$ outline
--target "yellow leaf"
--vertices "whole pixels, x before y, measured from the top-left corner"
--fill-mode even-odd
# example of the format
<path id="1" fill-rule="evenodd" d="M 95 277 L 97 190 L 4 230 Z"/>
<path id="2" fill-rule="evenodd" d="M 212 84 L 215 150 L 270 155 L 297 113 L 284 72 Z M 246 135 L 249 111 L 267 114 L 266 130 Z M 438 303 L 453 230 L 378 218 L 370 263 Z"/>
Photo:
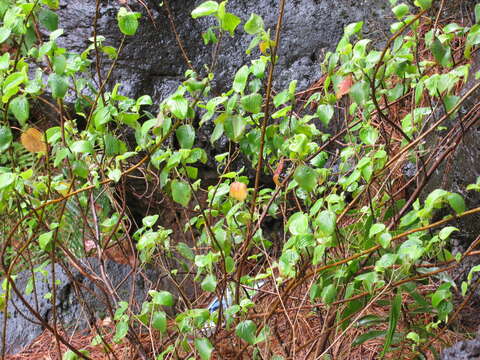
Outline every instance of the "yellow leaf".
<path id="1" fill-rule="evenodd" d="M 267 51 L 270 47 L 268 42 L 266 41 L 261 41 L 259 45 L 259 48 L 261 52 L 265 55 L 267 55 Z"/>
<path id="2" fill-rule="evenodd" d="M 55 185 L 55 190 L 63 196 L 65 197 L 68 194 L 71 187 L 71 183 L 65 181 L 61 181 Z"/>
<path id="3" fill-rule="evenodd" d="M 230 196 L 235 199 L 240 201 L 244 201 L 246 198 L 248 193 L 246 184 L 239 182 L 233 182 L 230 186 Z"/>
<path id="4" fill-rule="evenodd" d="M 36 153 L 39 152 L 47 152 L 47 146 L 44 140 L 44 136 L 42 132 L 34 128 L 28 128 L 21 136 L 21 143 L 28 151 Z"/>

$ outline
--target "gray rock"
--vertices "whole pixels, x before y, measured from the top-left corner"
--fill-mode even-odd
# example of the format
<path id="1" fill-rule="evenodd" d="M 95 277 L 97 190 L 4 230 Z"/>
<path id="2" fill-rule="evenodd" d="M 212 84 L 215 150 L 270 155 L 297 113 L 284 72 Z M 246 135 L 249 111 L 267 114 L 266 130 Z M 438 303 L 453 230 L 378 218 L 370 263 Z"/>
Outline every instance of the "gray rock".
<path id="1" fill-rule="evenodd" d="M 72 267 L 66 271 L 58 263 L 55 267 L 55 279 L 58 284 L 56 288 L 56 310 L 58 322 L 63 328 L 70 332 L 85 329 L 96 320 L 111 316 L 107 302 L 115 309 L 110 296 L 106 296 L 101 289 Z M 151 269 L 142 270 L 142 274 L 134 274 L 129 266 L 107 261 L 105 265 L 105 272 L 121 300 L 129 302 L 133 310 L 137 312 L 141 309 L 141 304 L 147 299 L 149 289 L 155 289 L 168 290 L 174 293 L 173 286 L 160 271 Z M 12 291 L 12 296 L 8 304 L 8 308 L 6 340 L 6 354 L 15 354 L 30 343 L 41 334 L 44 329 L 30 311 Z M 20 273 L 15 280 L 15 284 L 26 300 L 44 320 L 52 324 L 53 318 L 53 301 L 45 299 L 45 295 L 52 292 L 52 283 L 51 264 L 45 268 L 46 276 L 39 272 L 35 273 L 35 291 L 28 295 L 24 293 L 32 272 L 27 271 Z M 97 259 L 89 258 L 80 261 L 91 264 L 93 274 L 100 274 L 100 268 Z M 4 312 L 0 316 L 0 335 L 3 334 Z"/>
<path id="2" fill-rule="evenodd" d="M 471 360 L 480 359 L 480 338 L 475 338 L 477 339 L 461 341 L 457 343 L 451 347 L 444 350 L 441 359 L 444 360 Z"/>
<path id="3" fill-rule="evenodd" d="M 287 1 L 286 5 L 275 85 L 281 89 L 293 80 L 298 80 L 298 89 L 303 89 L 321 77 L 319 64 L 325 51 L 334 49 L 337 42 L 342 36 L 344 26 L 352 22 L 365 20 L 364 32 L 370 38 L 383 39 L 386 25 L 391 20 L 389 0 L 338 0 L 333 7 L 331 0 L 304 0 L 299 1 Z M 143 13 L 137 35 L 126 38 L 125 46 L 112 77 L 112 82 L 122 82 L 122 92 L 131 97 L 149 93 L 157 102 L 173 91 L 181 81 L 187 67 L 171 29 L 165 8 L 160 7 L 158 0 L 144 1 L 150 12 L 136 2 L 131 1 L 130 8 Z M 178 32 L 194 68 L 198 71 L 204 71 L 203 65 L 211 63 L 213 47 L 204 45 L 200 34 L 215 22 L 211 19 L 192 19 L 190 13 L 201 1 L 170 0 L 169 4 Z M 59 13 L 60 22 L 59 27 L 65 29 L 65 35 L 61 37 L 60 44 L 70 51 L 81 53 L 90 43 L 88 39 L 93 35 L 92 25 L 95 14 L 95 0 L 63 1 Z M 260 54 L 254 53 L 249 56 L 245 53 L 252 36 L 245 33 L 241 24 L 237 29 L 234 39 L 228 35 L 223 37 L 215 70 L 216 78 L 215 91 L 220 92 L 228 88 L 237 69 Z M 237 0 L 229 2 L 227 9 L 241 18 L 243 25 L 254 11 L 264 18 L 266 26 L 272 29 L 273 35 L 278 13 L 278 0 L 264 0 L 254 1 Z M 100 9 L 97 34 L 106 37 L 106 44 L 118 46 L 123 36 L 118 29 L 116 17 L 118 2 L 103 0 Z M 102 64 L 102 71 L 107 69 L 108 61 Z"/>
<path id="4" fill-rule="evenodd" d="M 472 190 L 467 192 L 466 187 L 470 184 L 476 183 L 477 178 L 480 177 L 480 145 L 479 141 L 480 127 L 475 123 L 463 136 L 460 143 L 450 159 L 442 163 L 432 176 L 424 190 L 423 195 L 426 196 L 435 189 L 440 188 L 450 191 L 460 193 L 464 198 L 468 209 L 480 206 L 480 197 L 478 192 Z M 460 250 L 466 250 L 472 241 L 477 237 L 480 232 L 480 214 L 475 214 L 464 218 L 456 220 L 454 225 L 462 231 L 454 236 L 459 239 Z M 461 118 L 474 108 L 480 95 L 480 91 L 478 88 L 461 106 L 455 119 L 449 120 L 444 124 L 449 129 L 455 124 L 459 122 Z M 477 53 L 472 62 L 472 66 L 470 70 L 469 79 L 462 90 L 460 96 L 466 94 L 478 82 L 475 78 L 475 73 L 480 70 L 480 57 Z M 445 133 L 439 133 L 429 138 L 430 146 L 440 142 Z M 440 118 L 444 112 L 440 112 L 436 115 L 436 119 Z"/>
<path id="5" fill-rule="evenodd" d="M 343 34 L 344 27 L 350 23 L 364 20 L 364 35 L 374 39 L 384 39 L 392 17 L 388 0 L 341 0 L 332 5 L 331 0 L 286 1 L 279 54 L 279 62 L 276 70 L 274 87 L 277 91 L 283 89 L 293 80 L 298 80 L 297 88 L 302 91 L 321 77 L 320 64 L 326 51 L 335 49 L 337 43 Z M 117 83 L 122 83 L 120 93 L 132 97 L 149 94 L 156 104 L 173 92 L 184 79 L 184 73 L 188 68 L 171 28 L 165 7 L 161 7 L 158 0 L 146 0 L 147 11 L 138 1 L 129 1 L 129 6 L 134 10 L 143 13 L 136 36 L 126 37 L 123 49 L 111 78 L 110 87 Z M 191 19 L 191 11 L 203 1 L 169 0 L 168 4 L 179 36 L 194 68 L 205 75 L 204 65 L 212 63 L 213 45 L 204 45 L 201 35 L 209 26 L 216 25 L 212 18 Z M 59 38 L 59 44 L 71 52 L 82 53 L 91 43 L 96 0 L 72 1 L 63 0 L 59 12 L 59 27 L 64 29 L 64 35 Z M 245 52 L 253 36 L 245 33 L 241 24 L 233 37 L 227 34 L 223 36 L 215 68 L 214 95 L 230 89 L 232 79 L 238 69 L 260 55 L 259 50 L 254 50 L 250 56 Z M 244 24 L 253 12 L 262 16 L 267 28 L 271 29 L 273 38 L 278 14 L 278 0 L 247 1 L 243 0 L 233 0 L 228 3 L 227 10 L 239 16 Z M 105 44 L 118 47 L 123 38 L 117 24 L 116 15 L 120 6 L 118 1 L 102 0 L 97 21 L 97 35 L 105 36 Z M 200 170 L 202 179 L 216 167 L 212 160 L 215 154 L 227 151 L 225 137 L 212 146 L 209 140 L 211 131 L 207 124 L 200 133 L 206 134 L 196 145 L 204 148 L 207 152 L 209 160 L 206 171 Z M 239 158 L 233 166 L 238 169 L 244 166 L 251 170 L 248 160 Z M 102 56 L 101 70 L 104 78 L 110 63 L 106 56 Z"/>

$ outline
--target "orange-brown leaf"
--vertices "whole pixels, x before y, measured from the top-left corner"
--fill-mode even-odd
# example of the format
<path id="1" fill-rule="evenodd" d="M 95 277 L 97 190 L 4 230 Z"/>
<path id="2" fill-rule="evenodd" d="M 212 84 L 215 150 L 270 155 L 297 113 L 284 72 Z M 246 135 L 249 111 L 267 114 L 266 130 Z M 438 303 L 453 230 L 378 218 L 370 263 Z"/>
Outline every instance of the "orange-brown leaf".
<path id="1" fill-rule="evenodd" d="M 34 128 L 28 128 L 21 136 L 21 143 L 28 151 L 36 153 L 39 152 L 47 152 L 47 146 L 44 140 L 44 136 L 42 132 Z"/>
<path id="2" fill-rule="evenodd" d="M 282 158 L 277 165 L 277 167 L 275 171 L 274 170 L 273 179 L 274 183 L 278 186 L 281 186 L 281 184 L 279 180 L 280 174 L 282 173 L 284 164 L 284 159 Z"/>
<path id="3" fill-rule="evenodd" d="M 351 75 L 347 75 L 338 85 L 338 88 L 336 94 L 337 99 L 339 99 L 341 98 L 348 93 L 353 84 L 353 79 Z"/>
<path id="4" fill-rule="evenodd" d="M 267 55 L 267 51 L 269 48 L 269 43 L 266 41 L 261 41 L 259 45 L 259 48 L 261 52 L 265 55 Z"/>

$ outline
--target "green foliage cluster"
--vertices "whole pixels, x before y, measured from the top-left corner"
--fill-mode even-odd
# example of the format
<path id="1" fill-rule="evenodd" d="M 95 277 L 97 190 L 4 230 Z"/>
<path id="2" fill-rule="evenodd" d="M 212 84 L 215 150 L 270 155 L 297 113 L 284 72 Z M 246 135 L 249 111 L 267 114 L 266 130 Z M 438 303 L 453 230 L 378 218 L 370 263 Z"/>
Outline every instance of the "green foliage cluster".
<path id="1" fill-rule="evenodd" d="M 421 14 L 427 14 L 432 4 L 429 0 L 414 1 L 417 8 L 393 1 L 396 22 L 391 26 L 392 38 L 383 52 L 371 47 L 371 40 L 362 38 L 362 22 L 348 25 L 335 51 L 327 54 L 322 65 L 324 80 L 322 90 L 311 95 L 305 104 L 298 102 L 296 82 L 267 99 L 268 70 L 279 60 L 274 56 L 276 43 L 260 16 L 253 13 L 242 29 L 253 37 L 245 51 L 260 55 L 234 73 L 231 89 L 216 97 L 209 93 L 215 73 L 200 74 L 188 69 L 184 81 L 173 94 L 159 104 L 157 116 L 143 110 L 157 101 L 146 94 L 135 100 L 122 95 L 120 83 L 107 90 L 106 83 L 123 49 L 105 45 L 103 36 L 91 37 L 91 45 L 79 55 L 59 46 L 58 0 L 0 0 L 0 42 L 10 48 L 0 58 L 0 88 L 2 116 L 0 122 L 0 212 L 2 241 L 3 305 L 10 294 L 14 274 L 25 267 L 88 255 L 84 238 L 73 237 L 72 221 L 93 224 L 92 241 L 99 252 L 109 243 L 128 236 L 128 217 L 116 206 L 112 184 L 119 187 L 136 168 L 149 168 L 158 174 L 158 189 L 192 214 L 184 228 L 194 236 L 194 243 L 172 242 L 172 230 L 160 226 L 158 214 L 145 217 L 132 236 L 141 268 L 164 253 L 179 260 L 178 269 L 169 269 L 173 277 L 182 269 L 190 270 L 202 291 L 216 296 L 217 308 L 184 306 L 170 322 L 167 309 L 176 305 L 173 293 L 153 290 L 138 314 L 125 302 L 118 302 L 114 318 L 116 331 L 113 342 L 121 342 L 132 329 L 146 327 L 158 331 L 164 344 L 163 352 L 155 355 L 160 360 L 180 349 L 210 360 L 216 345 L 212 327 L 232 332 L 257 358 L 272 334 L 268 321 L 258 322 L 250 316 L 257 306 L 255 294 L 266 280 L 285 297 L 309 279 L 308 301 L 318 308 L 335 309 L 334 326 L 345 330 L 354 324 L 366 328 L 353 346 L 375 338 L 384 338 L 382 356 L 408 346 L 421 359 L 441 325 L 447 324 L 452 313 L 455 282 L 434 264 L 458 262 L 465 255 L 449 253 L 448 240 L 457 228 L 450 226 L 437 229 L 453 216 L 467 215 L 465 202 L 459 194 L 437 189 L 422 201 L 418 198 L 401 213 L 405 200 L 397 200 L 387 190 L 372 191 L 378 184 L 387 183 L 392 166 L 403 156 L 413 162 L 425 148 L 416 147 L 426 136 L 426 127 L 434 109 L 425 102 L 442 103 L 447 117 L 453 118 L 463 101 L 454 91 L 469 77 L 469 64 L 459 60 L 451 46 L 460 38 L 465 40 L 463 59 L 468 59 L 480 41 L 480 24 L 468 27 L 453 23 L 421 31 Z M 47 95 L 60 110 L 58 123 L 42 132 L 46 151 L 25 152 L 20 135 L 32 126 L 32 108 Z M 225 34 L 233 36 L 243 20 L 227 11 L 227 2 L 205 1 L 192 12 L 192 18 L 213 17 L 218 22 L 203 34 L 204 45 L 217 44 Z M 235 150 L 214 156 L 219 168 L 217 184 L 205 188 L 198 170 L 208 160 L 205 149 L 197 147 L 198 117 L 200 127 L 213 121 L 212 144 L 226 136 Z M 231 162 L 239 151 L 260 174 L 272 176 L 272 187 L 247 178 L 245 169 L 232 170 Z M 267 217 L 283 223 L 285 235 L 278 256 L 272 255 L 272 240 L 261 225 Z M 379 104 L 397 103 L 408 96 L 413 106 L 394 128 Z M 348 120 L 336 157 L 328 146 L 338 137 L 325 131 L 346 103 L 345 116 Z M 124 36 L 135 36 L 141 15 L 122 7 L 117 14 L 118 26 Z M 407 333 L 397 327 L 402 314 L 402 295 L 413 299 L 407 306 L 409 314 L 431 313 L 429 324 L 413 317 Z M 95 56 L 106 56 L 113 62 L 100 86 L 91 79 Z M 365 316 L 363 310 L 378 299 L 390 309 L 389 317 Z M 83 119 L 84 130 L 63 112 L 66 102 L 73 102 L 77 119 Z M 63 359 L 88 357 L 88 352 L 70 349 Z M 230 189 L 234 183 L 246 184 L 246 193 L 233 196 Z M 134 145 L 121 139 L 125 127 L 135 134 Z M 430 281 L 438 285 L 428 293 L 421 293 L 417 287 Z M 387 130 L 401 137 L 394 151 Z M 424 45 L 432 56 L 418 59 L 419 46 Z M 38 26 L 50 33 L 46 42 L 37 37 Z M 451 217 L 432 223 L 441 209 Z M 246 270 L 248 262 L 261 264 L 254 273 Z M 465 296 L 473 279 L 471 275 L 461 288 Z M 440 131 L 443 124 L 428 125 L 428 132 Z M 387 323 L 386 331 L 372 327 L 377 323 Z M 342 225 L 345 217 L 354 218 L 353 225 Z M 280 297 L 273 300 L 273 312 L 281 302 Z M 206 193 L 206 200 L 199 201 L 200 192 Z M 101 200 L 103 211 L 94 208 Z M 93 342 L 103 343 L 100 334 Z M 478 183 L 469 189 L 479 191 Z"/>

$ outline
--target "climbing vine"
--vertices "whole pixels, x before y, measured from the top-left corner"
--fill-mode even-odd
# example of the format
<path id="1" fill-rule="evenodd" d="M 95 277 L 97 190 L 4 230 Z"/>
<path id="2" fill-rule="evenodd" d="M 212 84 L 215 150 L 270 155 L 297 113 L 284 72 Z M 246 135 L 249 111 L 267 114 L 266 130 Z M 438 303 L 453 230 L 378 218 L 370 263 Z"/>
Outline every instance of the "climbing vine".
<path id="1" fill-rule="evenodd" d="M 460 92 L 472 75 L 471 62 L 480 41 L 479 6 L 475 7 L 476 24 L 444 23 L 441 16 L 445 2 L 415 0 L 413 5 L 391 0 L 395 22 L 390 26 L 391 37 L 381 49 L 362 35 L 362 21 L 348 25 L 334 51 L 327 53 L 321 65 L 323 76 L 313 88 L 299 91 L 295 80 L 285 89 L 274 91 L 272 74 L 279 59 L 284 1 L 280 1 L 277 28 L 267 29 L 261 16 L 253 14 L 245 21 L 228 11 L 228 2 L 204 1 L 190 13 L 193 18 L 211 17 L 215 22 L 198 39 L 217 51 L 222 38 L 243 30 L 252 37 L 249 44 L 238 44 L 257 57 L 234 72 L 230 89 L 220 94 L 213 93 L 215 59 L 200 72 L 186 70 L 182 84 L 166 100 L 144 95 L 134 100 L 122 94 L 122 85 L 109 82 L 127 37 L 135 36 L 143 15 L 121 6 L 116 17 L 124 40 L 116 47 L 95 31 L 86 50 L 78 55 L 58 44 L 63 32 L 58 26 L 58 0 L 0 0 L 0 41 L 3 53 L 0 57 L 0 214 L 2 294 L 0 304 L 5 314 L 10 297 L 18 297 L 53 336 L 62 359 L 93 358 L 92 348 L 76 348 L 61 331 L 56 315 L 47 323 L 24 297 L 34 291 L 35 280 L 54 270 L 57 263 L 72 266 L 94 282 L 108 299 L 111 328 L 99 328 L 91 343 L 114 355 L 117 344 L 130 343 L 142 358 L 223 358 L 230 354 L 237 358 L 348 358 L 338 345 L 351 333 L 349 348 L 379 339 L 376 357 L 425 358 L 438 352 L 439 339 L 458 316 L 455 297 L 460 297 L 461 309 L 478 286 L 475 266 L 459 288 L 450 274 L 467 257 L 476 253 L 476 240 L 464 253 L 451 251 L 450 238 L 461 231 L 455 221 L 479 212 L 480 208 L 468 209 L 461 194 L 441 189 L 425 194 L 427 180 L 451 158 L 466 132 L 478 121 L 476 111 L 459 111 L 478 87 L 478 83 Z M 162 267 L 177 289 L 150 288 L 147 300 L 138 308 L 118 295 L 103 268 L 112 251 L 123 254 L 129 265 L 139 273 L 151 267 Z M 132 218 L 125 198 L 129 182 L 139 178 L 185 219 L 176 229 L 168 228 L 159 213 L 145 213 L 141 220 Z M 199 145 L 199 133 L 210 128 L 209 143 L 228 142 L 228 152 L 212 154 Z M 100 261 L 100 275 L 83 265 L 82 259 L 96 256 Z M 17 287 L 15 277 L 24 270 L 33 274 L 25 289 Z M 201 178 L 206 163 L 216 168 L 214 181 Z M 56 305 L 55 275 L 48 298 Z M 54 113 L 53 120 L 38 115 L 47 110 Z M 316 334 L 302 334 L 305 323 Z M 407 177 L 403 171 L 407 165 L 415 170 Z M 478 182 L 466 190 L 480 191 Z M 106 69 L 99 68 L 99 59 L 105 59 Z M 3 334 L 9 329 L 4 315 Z"/>

